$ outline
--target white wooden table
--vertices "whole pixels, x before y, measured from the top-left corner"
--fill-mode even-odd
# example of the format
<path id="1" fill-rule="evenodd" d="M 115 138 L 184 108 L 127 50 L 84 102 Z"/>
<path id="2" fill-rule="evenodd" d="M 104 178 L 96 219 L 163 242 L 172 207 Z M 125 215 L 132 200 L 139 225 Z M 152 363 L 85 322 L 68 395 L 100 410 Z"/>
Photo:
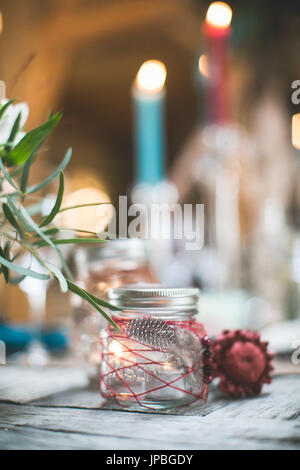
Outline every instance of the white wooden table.
<path id="1" fill-rule="evenodd" d="M 211 392 L 208 403 L 185 411 L 183 415 L 133 412 L 103 409 L 98 392 L 84 388 L 57 394 L 49 398 L 27 404 L 16 404 L 0 401 L 0 449 L 105 449 L 109 450 L 140 449 L 150 450 L 199 449 L 300 449 L 300 375 L 277 376 L 271 385 L 265 386 L 263 395 L 251 399 L 237 400 L 226 399 L 215 387 Z"/>

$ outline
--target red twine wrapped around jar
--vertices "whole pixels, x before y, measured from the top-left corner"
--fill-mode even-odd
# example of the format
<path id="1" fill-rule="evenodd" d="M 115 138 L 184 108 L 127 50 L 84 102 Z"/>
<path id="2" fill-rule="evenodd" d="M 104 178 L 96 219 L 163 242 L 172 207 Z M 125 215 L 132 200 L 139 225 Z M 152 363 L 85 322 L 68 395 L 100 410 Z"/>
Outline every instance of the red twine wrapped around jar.
<path id="1" fill-rule="evenodd" d="M 212 368 L 211 351 L 210 353 L 211 340 L 206 334 L 205 328 L 202 324 L 192 320 L 186 321 L 165 321 L 172 328 L 186 329 L 193 333 L 199 342 L 199 349 L 201 350 L 200 363 L 196 364 L 192 367 L 185 368 L 181 375 L 172 380 L 167 380 L 149 370 L 149 366 L 165 366 L 164 362 L 151 359 L 151 353 L 160 352 L 165 352 L 129 337 L 126 331 L 128 320 L 113 318 L 121 331 L 114 330 L 109 324 L 106 331 L 107 335 L 104 340 L 101 336 L 100 341 L 102 360 L 102 364 L 105 364 L 104 371 L 100 368 L 100 393 L 105 398 L 112 398 L 121 406 L 129 406 L 121 399 L 119 391 L 118 393 L 109 382 L 112 376 L 116 377 L 126 390 L 126 397 L 137 404 L 142 407 L 151 408 L 143 403 L 143 399 L 148 395 L 154 392 L 169 389 L 189 395 L 193 399 L 187 404 L 190 404 L 200 399 L 206 401 L 208 392 L 208 385 L 212 380 L 211 372 Z M 137 370 L 144 374 L 149 384 L 158 382 L 159 386 L 150 387 L 138 394 L 123 376 L 130 373 L 135 374 Z M 201 389 L 199 393 L 194 393 L 182 387 L 182 380 L 194 373 L 202 375 L 198 378 L 201 384 Z M 110 351 L 108 345 L 112 341 L 116 342 L 116 349 L 119 349 L 119 354 L 125 356 L 117 365 L 114 351 Z M 128 345 L 133 343 L 133 347 Z"/>

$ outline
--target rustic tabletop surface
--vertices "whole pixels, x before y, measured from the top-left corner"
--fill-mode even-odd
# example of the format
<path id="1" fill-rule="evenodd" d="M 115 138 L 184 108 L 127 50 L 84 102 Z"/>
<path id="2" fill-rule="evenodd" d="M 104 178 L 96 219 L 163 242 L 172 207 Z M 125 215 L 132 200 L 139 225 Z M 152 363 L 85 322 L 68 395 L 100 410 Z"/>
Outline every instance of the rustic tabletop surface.
<path id="1" fill-rule="evenodd" d="M 173 414 L 167 413 L 163 414 L 114 410 L 104 408 L 97 391 L 84 388 L 58 393 L 49 398 L 45 398 L 28 403 L 18 404 L 5 401 L 0 402 L 0 449 L 109 449 L 113 450 L 136 449 L 169 449 L 300 449 L 300 374 L 277 376 L 271 385 L 265 387 L 262 395 L 251 399 L 236 400 L 226 399 L 214 386 L 206 404 Z"/>

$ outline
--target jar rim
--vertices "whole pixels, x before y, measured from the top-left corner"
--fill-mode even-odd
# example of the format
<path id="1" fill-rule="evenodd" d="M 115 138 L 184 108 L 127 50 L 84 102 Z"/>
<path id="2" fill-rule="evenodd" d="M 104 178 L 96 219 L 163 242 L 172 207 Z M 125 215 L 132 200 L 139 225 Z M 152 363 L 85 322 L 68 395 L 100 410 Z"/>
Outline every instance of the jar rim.
<path id="1" fill-rule="evenodd" d="M 153 285 L 155 286 L 128 286 L 109 289 L 108 295 L 110 300 L 117 306 L 121 308 L 130 308 L 137 310 L 140 308 L 147 308 L 163 310 L 164 308 L 172 310 L 194 310 L 198 304 L 200 290 L 197 288 L 190 288 L 164 287 Z"/>
<path id="2" fill-rule="evenodd" d="M 82 246 L 75 250 L 75 258 L 79 258 L 78 262 L 83 263 L 89 260 L 93 261 L 110 259 L 115 258 L 129 258 L 135 260 L 147 261 L 147 247 L 145 240 L 137 238 L 120 238 L 118 239 L 106 240 L 96 245 L 92 245 Z"/>

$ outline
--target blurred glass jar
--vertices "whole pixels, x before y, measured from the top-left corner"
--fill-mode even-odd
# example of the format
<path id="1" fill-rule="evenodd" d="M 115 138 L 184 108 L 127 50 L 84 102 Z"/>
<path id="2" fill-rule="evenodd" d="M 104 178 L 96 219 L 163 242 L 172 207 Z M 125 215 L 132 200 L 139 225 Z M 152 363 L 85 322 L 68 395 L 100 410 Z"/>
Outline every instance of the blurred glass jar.
<path id="1" fill-rule="evenodd" d="M 74 251 L 73 260 L 76 281 L 82 287 L 94 295 L 104 300 L 108 300 L 108 292 L 110 288 L 141 283 L 156 283 L 157 279 L 149 266 L 146 241 L 139 239 L 118 239 L 116 240 L 109 240 L 96 246 L 82 247 Z M 88 365 L 88 370 L 91 377 L 96 376 L 96 367 L 100 363 L 99 340 L 99 332 L 107 323 L 100 313 L 94 310 L 91 305 L 77 296 L 73 295 L 71 300 L 73 313 L 73 347 L 76 359 Z"/>

